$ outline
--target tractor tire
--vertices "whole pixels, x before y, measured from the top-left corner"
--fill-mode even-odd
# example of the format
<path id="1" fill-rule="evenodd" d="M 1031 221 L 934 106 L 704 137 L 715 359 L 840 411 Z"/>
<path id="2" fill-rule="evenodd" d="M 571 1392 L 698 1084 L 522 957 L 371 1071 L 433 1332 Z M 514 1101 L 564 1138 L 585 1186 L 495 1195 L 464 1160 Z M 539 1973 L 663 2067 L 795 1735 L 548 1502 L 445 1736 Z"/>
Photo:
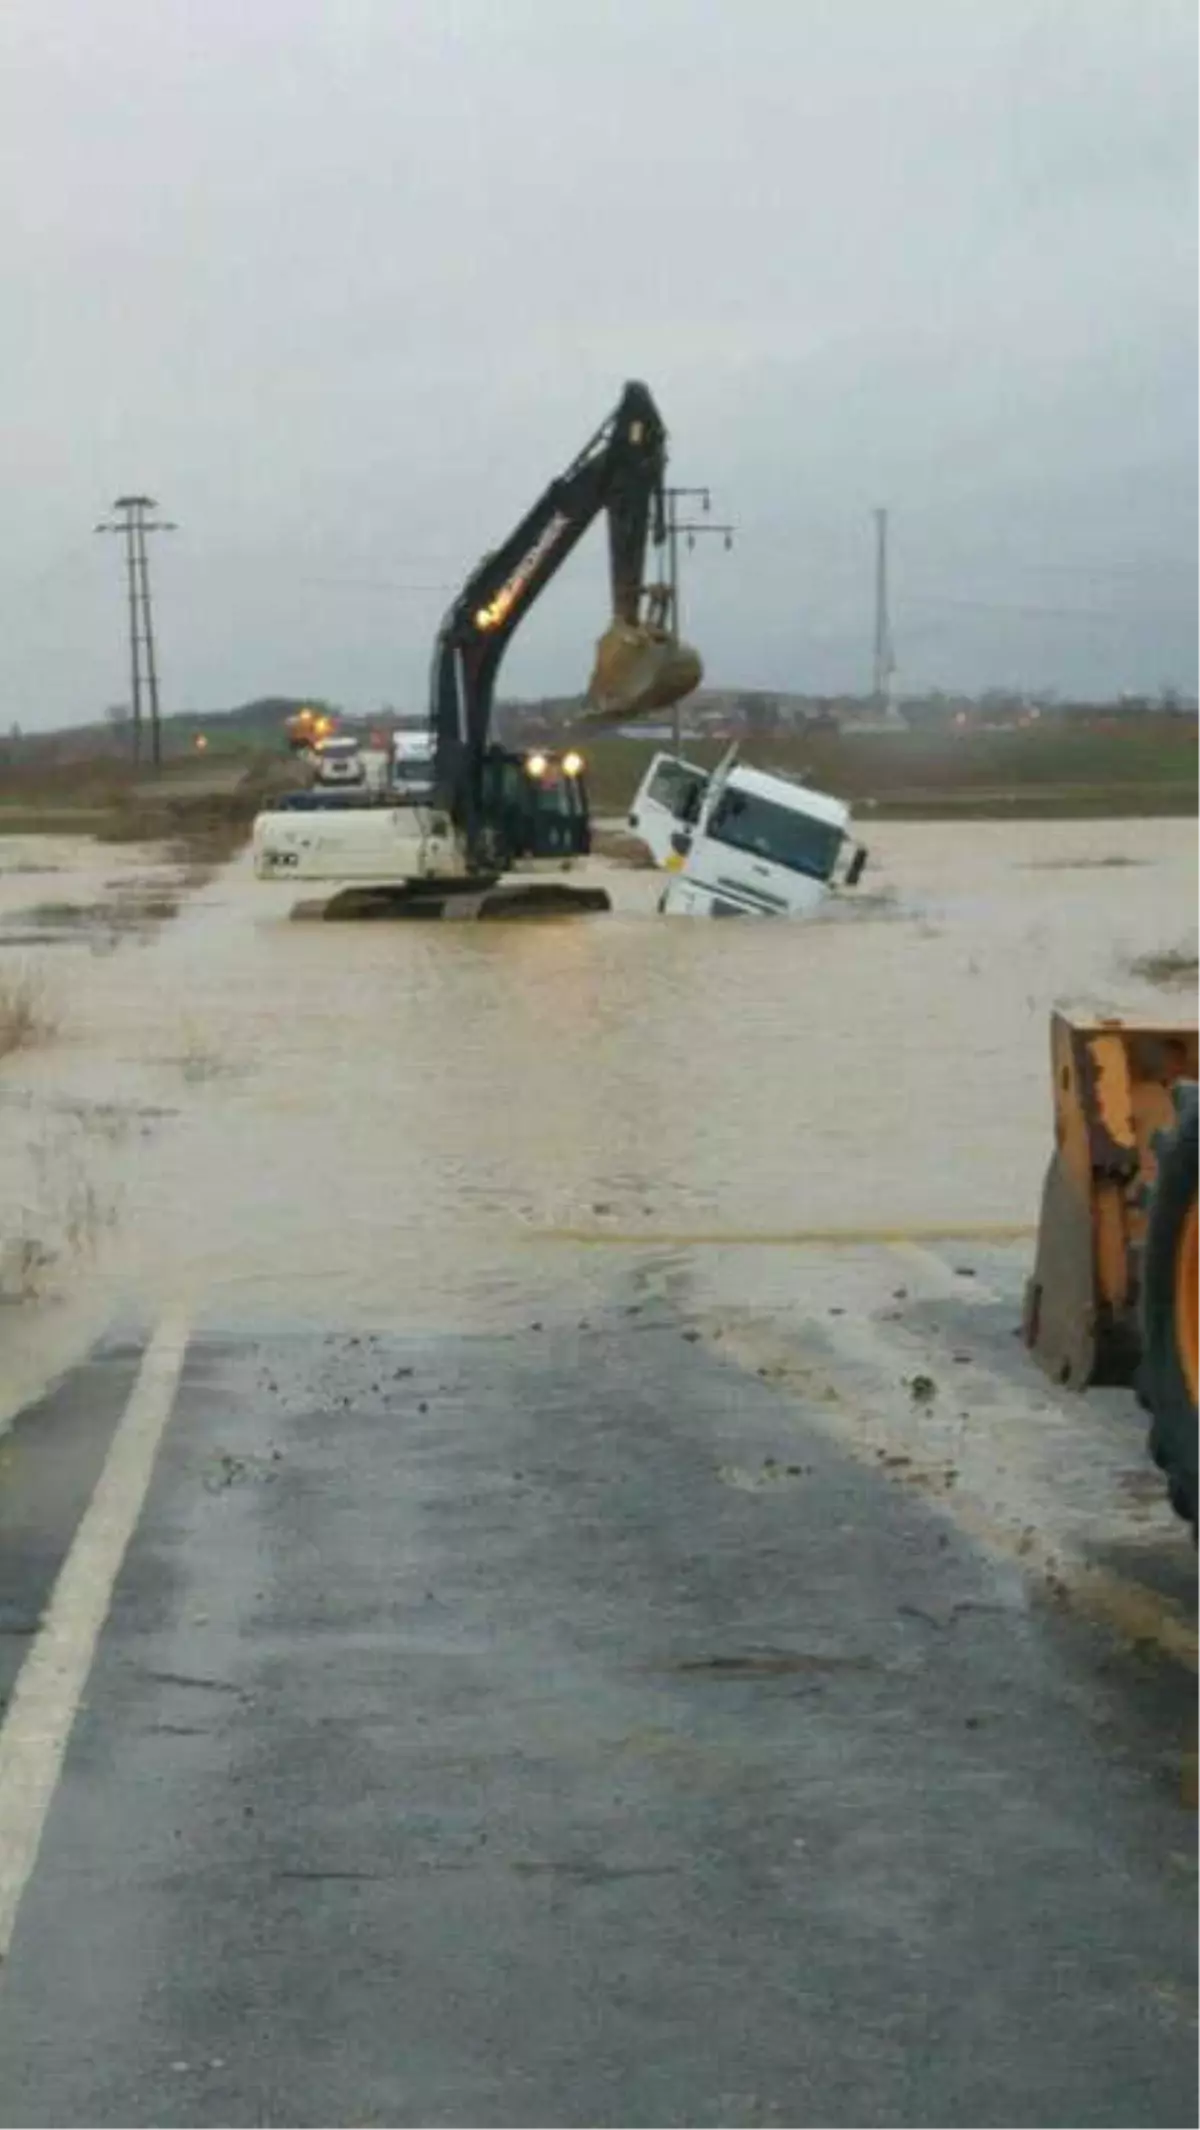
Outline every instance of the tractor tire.
<path id="1" fill-rule="evenodd" d="M 1156 1144 L 1158 1171 L 1148 1214 L 1141 1278 L 1142 1355 L 1138 1379 L 1139 1394 L 1150 1415 L 1149 1446 L 1152 1457 L 1165 1474 L 1172 1507 L 1197 1531 L 1197 1207 L 1198 1099 L 1196 1082 L 1179 1082 L 1173 1091 L 1177 1122 Z"/>

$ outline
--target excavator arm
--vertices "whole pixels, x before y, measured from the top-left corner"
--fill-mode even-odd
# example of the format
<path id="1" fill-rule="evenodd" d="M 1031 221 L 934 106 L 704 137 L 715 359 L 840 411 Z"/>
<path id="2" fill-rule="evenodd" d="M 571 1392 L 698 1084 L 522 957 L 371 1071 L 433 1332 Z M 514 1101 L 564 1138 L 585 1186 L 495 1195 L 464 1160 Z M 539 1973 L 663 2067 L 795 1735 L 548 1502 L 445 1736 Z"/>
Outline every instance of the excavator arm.
<path id="1" fill-rule="evenodd" d="M 597 673 L 609 648 L 602 698 L 609 715 L 620 705 L 626 715 L 679 698 L 699 682 L 699 659 L 673 642 L 664 628 L 645 625 L 641 617 L 647 547 L 664 539 L 663 483 L 666 463 L 666 430 L 648 388 L 630 381 L 615 411 L 510 533 L 471 573 L 443 620 L 435 648 L 431 680 L 431 713 L 438 798 L 475 856 L 483 829 L 483 766 L 488 747 L 496 678 L 504 651 L 523 618 L 601 512 L 607 513 L 613 621 L 598 654 Z"/>

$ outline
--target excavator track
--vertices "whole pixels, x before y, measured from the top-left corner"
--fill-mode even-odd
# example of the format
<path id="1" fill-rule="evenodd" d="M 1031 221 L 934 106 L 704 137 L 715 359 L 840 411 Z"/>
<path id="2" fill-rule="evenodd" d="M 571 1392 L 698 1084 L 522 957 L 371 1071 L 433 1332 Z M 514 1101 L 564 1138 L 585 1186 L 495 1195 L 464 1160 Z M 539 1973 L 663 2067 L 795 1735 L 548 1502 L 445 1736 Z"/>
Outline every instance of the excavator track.
<path id="1" fill-rule="evenodd" d="M 1156 1139 L 1157 1176 L 1149 1207 L 1142 1267 L 1142 1355 L 1137 1377 L 1138 1394 L 1150 1413 L 1149 1445 L 1152 1457 L 1164 1473 L 1172 1506 L 1196 1530 L 1197 1516 L 1198 1262 L 1197 1171 L 1198 1115 L 1196 1082 L 1180 1082 L 1172 1089 L 1177 1122 Z"/>
<path id="2" fill-rule="evenodd" d="M 488 921 L 603 913 L 611 909 L 611 898 L 603 888 L 574 886 L 555 881 L 504 882 L 471 880 L 463 882 L 419 882 L 345 889 L 327 898 L 308 899 L 292 908 L 292 920 L 335 922 L 391 921 Z"/>

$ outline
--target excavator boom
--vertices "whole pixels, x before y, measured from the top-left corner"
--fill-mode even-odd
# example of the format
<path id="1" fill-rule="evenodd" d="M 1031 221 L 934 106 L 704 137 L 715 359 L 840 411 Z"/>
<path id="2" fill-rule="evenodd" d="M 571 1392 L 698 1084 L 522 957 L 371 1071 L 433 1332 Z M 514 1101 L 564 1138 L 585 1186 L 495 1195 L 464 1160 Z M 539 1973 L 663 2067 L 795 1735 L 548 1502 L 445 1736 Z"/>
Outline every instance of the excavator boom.
<path id="1" fill-rule="evenodd" d="M 438 795 L 474 860 L 486 840 L 485 775 L 496 676 L 507 644 L 531 606 L 602 511 L 607 517 L 613 621 L 600 647 L 589 700 L 605 717 L 637 715 L 681 698 L 700 680 L 700 660 L 673 641 L 661 622 L 643 619 L 647 547 L 665 539 L 663 486 L 666 463 L 666 430 L 648 388 L 635 381 L 626 384 L 618 406 L 562 475 L 555 479 L 498 548 L 487 554 L 467 579 L 444 619 L 436 642 L 431 679 L 431 713 Z"/>

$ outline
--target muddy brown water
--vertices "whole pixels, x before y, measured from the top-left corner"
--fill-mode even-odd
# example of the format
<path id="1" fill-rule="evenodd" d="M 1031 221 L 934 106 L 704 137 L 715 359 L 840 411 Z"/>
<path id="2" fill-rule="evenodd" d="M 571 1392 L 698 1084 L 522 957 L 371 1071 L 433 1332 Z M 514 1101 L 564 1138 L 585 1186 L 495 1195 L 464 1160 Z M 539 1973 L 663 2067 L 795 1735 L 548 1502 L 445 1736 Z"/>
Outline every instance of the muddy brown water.
<path id="1" fill-rule="evenodd" d="M 653 914 L 654 876 L 606 872 L 616 906 L 609 917 L 506 925 L 314 925 L 288 921 L 297 891 L 255 883 L 244 858 L 227 868 L 153 935 L 104 956 L 62 945 L 44 960 L 61 1027 L 55 1040 L 0 1067 L 0 1185 L 23 1219 L 56 1221 L 86 1178 L 97 1231 L 58 1289 L 153 1313 L 177 1297 L 229 1320 L 528 1321 L 534 1304 L 585 1303 L 605 1278 L 605 1235 L 686 1251 L 689 1241 L 817 1229 L 1033 1221 L 1050 1142 L 1047 1016 L 1055 1003 L 1185 1018 L 1194 1001 L 1134 979 L 1126 967 L 1138 954 L 1195 940 L 1195 827 L 1187 821 L 879 825 L 861 894 L 810 925 L 662 921 Z M 104 893 L 113 854 L 16 840 L 0 853 L 0 930 L 37 901 Z M 34 1339 L 35 1308 L 4 1312 L 9 1338 Z M 20 861 L 60 864 L 55 877 L 20 875 Z M 144 872 L 154 854 L 130 854 L 128 872 Z"/>

